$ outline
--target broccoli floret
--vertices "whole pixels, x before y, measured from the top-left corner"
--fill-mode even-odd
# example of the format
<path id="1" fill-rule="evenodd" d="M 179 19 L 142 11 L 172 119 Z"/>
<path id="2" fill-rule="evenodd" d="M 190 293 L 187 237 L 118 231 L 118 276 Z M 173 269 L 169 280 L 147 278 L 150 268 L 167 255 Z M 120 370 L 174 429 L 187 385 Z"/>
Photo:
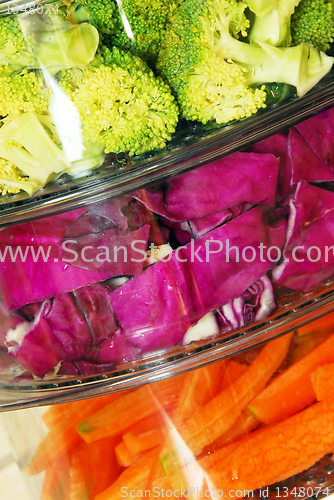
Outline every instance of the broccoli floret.
<path id="1" fill-rule="evenodd" d="M 110 48 L 114 45 L 123 49 L 130 50 L 146 61 L 152 64 L 155 62 L 161 43 L 163 39 L 166 26 L 172 15 L 182 2 L 182 0 L 122 0 L 122 2 L 118 2 L 119 7 L 115 13 L 115 17 L 117 24 L 117 28 L 111 36 L 107 38 L 105 42 Z"/>
<path id="2" fill-rule="evenodd" d="M 68 17 L 73 23 L 77 23 L 88 22 L 94 26 L 99 32 L 100 36 L 109 35 L 115 31 L 118 27 L 117 20 L 117 7 L 113 0 L 73 0 L 72 2 L 68 1 L 65 5 Z"/>
<path id="3" fill-rule="evenodd" d="M 0 116 L 5 116 L 12 113 L 34 111 L 38 113 L 42 113 L 47 112 L 50 93 L 46 88 L 42 77 L 36 71 L 24 69 L 8 75 L 5 68 L 0 67 Z"/>
<path id="4" fill-rule="evenodd" d="M 17 167 L 20 171 L 22 176 L 29 177 L 29 180 L 36 184 L 36 189 L 44 187 L 46 183 L 60 175 L 68 166 L 66 159 L 60 145 L 54 142 L 54 128 L 51 119 L 48 115 L 39 115 L 33 112 L 22 113 L 10 115 L 3 119 L 0 129 L 0 158 L 4 159 Z"/>
<path id="5" fill-rule="evenodd" d="M 301 0 L 301 1 L 291 18 L 291 26 L 292 44 L 297 45 L 300 43 L 305 42 L 309 43 L 319 50 L 325 52 L 329 49 L 334 37 L 334 28 L 333 15 L 334 17 L 333 4 L 331 1 L 321 0 Z"/>
<path id="6" fill-rule="evenodd" d="M 306 44 L 301 44 L 297 47 L 279 48 L 263 43 L 258 46 L 235 39 L 239 33 L 244 36 L 249 25 L 244 13 L 245 3 L 234 0 L 186 0 L 173 17 L 158 59 L 157 68 L 175 91 L 184 117 L 191 120 L 199 120 L 205 123 L 211 120 L 223 123 L 249 116 L 265 105 L 266 94 L 261 84 L 271 82 L 286 83 L 295 87 L 299 96 L 305 93 L 331 69 L 333 59 L 311 48 Z"/>
<path id="7" fill-rule="evenodd" d="M 258 15 L 257 12 L 261 10 L 262 4 L 262 0 L 260 2 L 260 6 L 258 6 L 256 1 L 247 2 L 250 9 L 255 8 L 254 13 L 256 13 L 249 36 L 249 41 L 255 43 L 260 42 L 264 42 L 274 46 L 282 46 L 286 47 L 291 45 L 291 29 L 290 31 L 291 16 L 301 0 L 276 0 L 272 8 L 264 14 Z"/>
<path id="8" fill-rule="evenodd" d="M 158 148 L 163 148 L 175 130 L 178 118 L 178 108 L 168 86 L 161 78 L 157 78 L 144 62 L 137 57 L 118 48 L 114 48 L 110 52 L 105 46 L 90 66 L 85 69 L 64 70 L 60 74 L 59 86 L 70 96 L 81 116 L 83 134 L 94 143 L 104 146 L 106 153 L 114 153 L 127 152 L 131 155 L 143 153 Z"/>
<path id="9" fill-rule="evenodd" d="M 4 196 L 7 194 L 17 194 L 22 190 L 26 192 L 31 196 L 37 187 L 36 183 L 29 181 L 27 177 L 22 177 L 22 172 L 14 165 L 10 162 L 0 157 L 0 194 Z"/>
<path id="10" fill-rule="evenodd" d="M 79 160 L 69 162 L 63 149 L 51 116 L 46 114 L 42 115 L 32 112 L 10 115 L 3 119 L 0 129 L 0 159 L 4 160 L 17 168 L 20 176 L 26 177 L 33 186 L 35 191 L 44 187 L 47 183 L 65 173 L 72 175 L 77 175 L 102 164 L 104 159 L 103 148 L 84 138 L 83 143 L 83 152 Z"/>

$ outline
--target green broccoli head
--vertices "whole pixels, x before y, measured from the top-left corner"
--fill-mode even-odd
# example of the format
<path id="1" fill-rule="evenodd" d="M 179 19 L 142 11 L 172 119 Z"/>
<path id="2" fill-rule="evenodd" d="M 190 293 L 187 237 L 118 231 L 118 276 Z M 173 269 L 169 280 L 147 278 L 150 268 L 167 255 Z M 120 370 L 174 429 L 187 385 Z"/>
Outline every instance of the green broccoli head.
<path id="1" fill-rule="evenodd" d="M 178 108 L 168 86 L 162 79 L 155 77 L 153 73 L 144 62 L 137 57 L 120 49 L 114 47 L 111 52 L 105 47 L 97 56 L 94 63 L 85 69 L 78 69 L 62 71 L 60 75 L 59 85 L 71 98 L 79 111 L 82 120 L 83 134 L 90 140 L 105 147 L 105 153 L 114 153 L 127 152 L 131 155 L 143 153 L 155 149 L 164 147 L 166 141 L 170 140 L 172 134 L 175 130 L 178 119 Z"/>
<path id="2" fill-rule="evenodd" d="M 296 87 L 298 95 L 302 95 L 311 88 L 331 69 L 333 58 L 313 52 L 307 44 L 302 44 L 297 47 L 277 48 L 265 43 L 251 44 L 237 39 L 239 34 L 245 37 L 249 24 L 244 14 L 246 4 L 236 0 L 186 0 L 172 18 L 157 63 L 157 68 L 175 91 L 184 117 L 191 120 L 199 120 L 205 123 L 210 120 L 216 120 L 219 124 L 249 116 L 265 105 L 266 94 L 261 85 L 270 82 L 285 83 Z"/>
<path id="3" fill-rule="evenodd" d="M 297 45 L 303 42 L 309 43 L 319 50 L 325 52 L 329 49 L 330 45 L 333 41 L 334 37 L 333 4 L 331 1 L 321 0 L 301 0 L 301 1 L 291 18 L 291 26 L 292 44 Z"/>
<path id="4" fill-rule="evenodd" d="M 153 64 L 155 61 L 162 41 L 164 37 L 166 26 L 174 12 L 184 0 L 123 0 L 121 3 L 121 9 L 117 8 L 115 14 L 116 28 L 113 34 L 105 40 L 107 47 L 116 46 L 131 51 L 146 61 Z"/>
<path id="5" fill-rule="evenodd" d="M 115 31 L 118 27 L 117 16 L 117 7 L 113 0 L 73 0 L 72 2 L 68 1 L 65 5 L 69 19 L 74 23 L 90 22 L 98 31 L 101 37 L 105 35 L 109 35 Z"/>
<path id="6" fill-rule="evenodd" d="M 0 116 L 5 116 L 12 113 L 34 111 L 38 113 L 43 113 L 48 111 L 50 91 L 45 88 L 44 80 L 38 71 L 29 70 L 25 69 L 19 70 L 8 75 L 5 68 L 0 67 Z"/>
<path id="7" fill-rule="evenodd" d="M 217 21 L 223 20 L 224 25 L 222 29 L 227 31 L 229 37 L 241 35 L 245 35 L 250 23 L 244 14 L 245 4 L 241 2 L 225 0 L 218 2 L 187 0 L 179 9 L 171 20 L 170 26 L 157 61 L 157 68 L 170 84 L 176 93 L 183 115 L 187 119 L 200 121 L 204 123 L 214 120 L 218 123 L 225 123 L 252 115 L 260 108 L 265 106 L 266 93 L 261 89 L 253 89 L 246 84 L 245 69 L 236 63 L 224 52 L 220 54 L 215 47 L 215 31 L 219 34 L 219 28 L 215 27 Z"/>

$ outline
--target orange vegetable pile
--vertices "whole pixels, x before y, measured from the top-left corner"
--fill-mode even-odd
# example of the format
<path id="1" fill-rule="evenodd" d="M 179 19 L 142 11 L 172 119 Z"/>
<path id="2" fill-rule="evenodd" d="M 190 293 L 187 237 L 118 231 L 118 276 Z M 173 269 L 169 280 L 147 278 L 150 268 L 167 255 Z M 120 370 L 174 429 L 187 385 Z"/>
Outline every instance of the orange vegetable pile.
<path id="1" fill-rule="evenodd" d="M 229 497 L 229 491 L 250 491 L 276 483 L 309 468 L 325 455 L 334 451 L 334 318 L 333 314 L 311 324 L 304 328 L 271 341 L 260 348 L 159 382 L 93 399 L 52 406 L 43 414 L 43 420 L 49 431 L 26 468 L 28 474 L 44 473 L 41 500 L 117 500 L 128 497 L 154 497 L 185 498 L 215 497 L 219 489 L 223 496 Z"/>

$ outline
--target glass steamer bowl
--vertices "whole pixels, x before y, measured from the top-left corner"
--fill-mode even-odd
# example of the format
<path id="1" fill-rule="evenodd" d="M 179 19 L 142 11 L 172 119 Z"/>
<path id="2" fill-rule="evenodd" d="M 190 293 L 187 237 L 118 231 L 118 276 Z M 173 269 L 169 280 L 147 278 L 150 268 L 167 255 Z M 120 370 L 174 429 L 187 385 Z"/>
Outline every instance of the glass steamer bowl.
<path id="1" fill-rule="evenodd" d="M 70 470 L 82 480 L 89 441 L 67 448 L 67 437 L 61 451 L 50 455 L 44 441 L 48 423 L 52 442 L 52 428 L 64 417 L 65 426 L 76 413 L 76 404 L 96 409 L 66 429 L 67 435 L 79 439 L 75 425 L 87 420 L 106 405 L 129 398 L 127 409 L 134 404 L 132 398 L 141 388 L 149 399 L 145 411 L 130 424 L 124 412 L 125 426 L 115 435 L 101 433 L 97 447 L 107 444 L 112 451 L 118 446 L 117 474 L 127 468 L 121 437 L 142 420 L 157 430 L 158 439 L 167 446 L 165 462 L 152 453 L 150 467 L 140 466 L 148 475 L 139 486 L 164 488 L 175 497 L 180 488 L 194 485 L 184 480 L 185 471 L 208 483 L 213 478 L 199 462 L 203 457 L 214 469 L 216 452 L 231 441 L 229 426 L 210 441 L 194 446 L 184 420 L 190 419 L 189 406 L 182 409 L 182 397 L 196 388 L 196 377 L 205 377 L 196 397 L 190 401 L 196 420 L 202 407 L 215 400 L 225 390 L 238 407 L 239 400 L 231 397 L 238 379 L 254 385 L 260 372 L 251 363 L 261 364 L 262 356 L 274 357 L 276 364 L 262 363 L 269 371 L 259 384 L 256 396 L 278 371 L 284 375 L 300 358 L 294 359 L 287 340 L 292 332 L 333 311 L 333 274 L 327 269 L 322 279 L 304 289 L 290 287 L 275 278 L 275 267 L 283 263 L 257 255 L 253 260 L 245 253 L 241 265 L 233 266 L 224 252 L 220 261 L 217 256 L 228 240 L 241 251 L 255 244 L 278 248 L 283 255 L 287 235 L 294 235 L 292 214 L 300 200 L 294 190 L 305 199 L 331 199 L 333 178 L 324 178 L 294 177 L 291 189 L 277 200 L 277 182 L 280 157 L 253 145 L 276 134 L 288 142 L 288 129 L 302 133 L 296 125 L 317 115 L 331 119 L 334 94 L 331 72 L 303 97 L 292 96 L 246 119 L 223 126 L 212 127 L 182 121 L 165 148 L 131 156 L 125 153 L 71 156 L 71 145 L 62 145 L 70 154 L 63 170 L 51 172 L 48 184 L 32 193 L 3 194 L 0 205 L 0 285 L 1 291 L 0 408 L 21 468 L 37 474 L 28 476 L 35 498 L 39 498 L 46 477 L 53 478 L 60 459 L 64 464 L 65 489 Z M 330 448 L 311 451 L 312 460 L 302 462 L 305 469 L 313 468 L 303 474 L 299 460 L 292 469 L 249 486 L 259 496 L 327 496 L 333 468 Z M 44 15 L 44 9 L 57 4 L 9 3 L 2 4 L 2 16 L 16 16 L 33 55 L 44 62 L 33 35 Z M 240 189 L 240 166 L 247 159 L 266 158 L 261 174 L 248 172 L 249 190 L 223 205 L 223 195 L 212 200 L 215 207 L 196 212 L 206 193 L 198 179 L 193 192 L 196 175 L 203 176 L 203 185 L 212 182 L 212 192 L 226 183 L 232 194 Z M 58 111 L 53 118 L 58 136 L 76 123 L 75 109 L 60 99 Z M 295 337 L 293 347 L 307 336 L 305 356 L 319 347 L 308 340 L 328 340 L 332 323 Z M 263 433 L 263 444 L 271 441 L 263 420 L 248 431 L 259 454 L 257 432 Z M 314 412 L 313 422 L 328 412 L 326 397 L 319 410 L 313 410 L 316 398 L 297 410 Z M 45 87 L 54 91 L 53 71 L 40 64 Z M 36 448 L 47 465 L 42 471 L 32 465 Z M 171 405 L 161 422 L 161 398 L 168 394 Z M 237 173 L 229 186 L 226 181 L 226 164 Z M 228 380 L 225 375 L 228 365 L 242 370 Z M 92 258 L 91 252 L 103 246 L 104 258 Z M 212 393 L 206 390 L 217 380 L 226 377 L 225 386 L 217 383 Z M 322 440 L 310 430 L 306 438 L 313 442 Z M 311 254 L 309 276 L 316 275 L 311 265 L 318 261 Z M 45 122 L 40 134 L 54 134 Z M 254 476 L 260 476 L 261 463 L 254 465 Z M 277 419 L 283 424 L 294 415 L 287 414 Z M 301 472 L 284 484 L 276 482 Z M 249 417 L 248 400 L 241 409 Z M 217 442 L 225 430 L 230 438 Z M 172 423 L 175 404 L 179 417 Z M 287 434 L 302 424 L 280 431 Z M 92 470 L 98 470 L 97 462 L 88 463 Z M 216 485 L 206 484 L 211 496 Z M 151 468 L 154 460 L 164 470 Z M 131 260 L 135 251 L 144 258 Z M 64 259 L 64 250 L 71 255 L 75 259 Z M 219 244 L 208 252 L 209 242 Z M 112 445 L 102 440 L 118 438 Z M 70 46 L 64 57 L 73 57 Z M 174 197 L 174 213 L 171 209 L 171 192 Z M 69 489 L 58 492 L 68 498 Z M 202 242 L 204 254 L 196 252 Z M 194 191 L 198 198 L 189 202 Z M 52 23 L 46 29 L 53 35 Z M 79 137 L 72 135 L 73 146 Z M 114 259 L 105 258 L 108 250 Z M 322 363 L 330 366 L 330 358 Z M 216 476 L 222 473 L 216 466 Z"/>

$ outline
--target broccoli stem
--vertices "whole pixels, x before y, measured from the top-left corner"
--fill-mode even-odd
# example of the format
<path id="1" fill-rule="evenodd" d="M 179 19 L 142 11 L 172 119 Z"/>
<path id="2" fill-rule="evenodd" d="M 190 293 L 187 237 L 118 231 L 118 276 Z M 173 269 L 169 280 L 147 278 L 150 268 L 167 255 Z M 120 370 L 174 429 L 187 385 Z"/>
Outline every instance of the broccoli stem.
<path id="1" fill-rule="evenodd" d="M 274 47 L 268 44 L 259 42 L 259 46 L 239 41 L 232 37 L 227 29 L 216 30 L 214 50 L 217 54 L 224 58 L 229 58 L 243 66 L 247 71 L 245 77 L 248 85 L 257 85 L 268 82 L 286 83 L 296 87 L 298 96 L 302 96 L 307 92 L 324 76 L 329 72 L 333 64 L 334 59 L 319 52 L 312 48 L 307 44 L 301 44 L 295 47 L 281 48 Z"/>
<path id="2" fill-rule="evenodd" d="M 95 27 L 88 23 L 84 23 L 73 25 L 66 21 L 50 30 L 50 25 L 46 23 L 34 20 L 35 14 L 30 17 L 22 19 L 20 23 L 24 36 L 29 42 L 29 47 L 31 50 L 31 55 L 29 52 L 23 53 L 12 61 L 8 61 L 8 56 L 0 57 L 0 64 L 3 64 L 2 58 L 7 57 L 7 62 L 14 66 L 24 66 L 30 69 L 46 68 L 50 73 L 54 74 L 61 69 L 84 66 L 90 63 L 94 59 L 99 42 L 99 34 Z"/>
<path id="3" fill-rule="evenodd" d="M 264 42 L 276 46 L 291 46 L 291 39 L 290 22 L 291 16 L 301 0 L 280 0 L 275 7 L 270 10 L 266 15 L 261 17 L 256 15 L 254 21 L 249 37 L 250 42 L 258 42 L 256 41 Z"/>

